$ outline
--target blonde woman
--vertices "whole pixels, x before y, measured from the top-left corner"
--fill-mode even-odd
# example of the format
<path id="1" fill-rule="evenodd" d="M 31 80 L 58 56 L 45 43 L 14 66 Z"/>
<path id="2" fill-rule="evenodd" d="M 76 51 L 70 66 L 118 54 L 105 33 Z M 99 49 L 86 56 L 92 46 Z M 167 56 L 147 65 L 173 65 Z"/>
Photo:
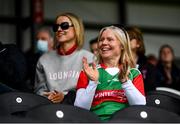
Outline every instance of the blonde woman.
<path id="1" fill-rule="evenodd" d="M 45 54 L 39 59 L 36 70 L 35 87 L 35 91 L 37 94 L 45 96 L 50 100 L 55 103 L 57 103 L 65 101 L 73 101 L 72 104 L 74 103 L 73 98 L 73 96 L 69 95 L 68 92 L 76 87 L 76 86 L 80 72 L 82 69 L 82 58 L 87 56 L 88 62 L 92 62 L 93 60 L 93 54 L 83 49 L 82 48 L 84 40 L 84 30 L 82 22 L 75 14 L 69 13 L 63 13 L 58 16 L 57 17 L 54 25 L 53 26 L 53 30 L 55 33 L 55 51 L 52 51 Z M 69 98 L 71 99 L 69 100 L 65 100 Z"/>
<path id="2" fill-rule="evenodd" d="M 78 81 L 76 97 L 74 105 L 82 108 L 90 110 L 99 116 L 101 120 L 109 120 L 113 114 L 117 111 L 129 106 L 130 105 L 146 105 L 146 99 L 145 99 L 143 79 L 141 74 L 139 70 L 135 68 L 135 63 L 132 56 L 131 52 L 130 47 L 129 37 L 125 30 L 114 26 L 110 26 L 102 29 L 100 32 L 98 39 L 98 54 L 99 52 L 98 61 L 98 65 L 93 64 L 91 68 L 87 62 L 87 58 L 83 58 L 83 70 L 81 73 Z"/>

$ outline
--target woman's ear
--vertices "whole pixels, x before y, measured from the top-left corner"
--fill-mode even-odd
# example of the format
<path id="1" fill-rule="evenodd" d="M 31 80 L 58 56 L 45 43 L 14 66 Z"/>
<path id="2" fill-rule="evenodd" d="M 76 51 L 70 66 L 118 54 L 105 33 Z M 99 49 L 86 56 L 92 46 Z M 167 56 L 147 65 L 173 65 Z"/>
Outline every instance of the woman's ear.
<path id="1" fill-rule="evenodd" d="M 122 46 L 119 47 L 121 48 L 119 49 L 124 50 L 124 47 Z"/>

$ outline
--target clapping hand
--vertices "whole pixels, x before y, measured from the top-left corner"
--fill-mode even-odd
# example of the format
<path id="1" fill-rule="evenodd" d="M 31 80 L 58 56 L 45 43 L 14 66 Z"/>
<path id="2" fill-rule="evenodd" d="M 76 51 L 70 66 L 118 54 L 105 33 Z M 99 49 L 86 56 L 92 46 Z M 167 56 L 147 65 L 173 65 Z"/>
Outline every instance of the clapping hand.
<path id="1" fill-rule="evenodd" d="M 82 61 L 83 65 L 83 69 L 89 79 L 93 81 L 97 82 L 99 77 L 99 73 L 97 69 L 96 70 L 96 65 L 97 64 L 93 63 L 91 68 L 91 65 L 90 67 L 87 61 L 87 58 L 83 57 Z"/>

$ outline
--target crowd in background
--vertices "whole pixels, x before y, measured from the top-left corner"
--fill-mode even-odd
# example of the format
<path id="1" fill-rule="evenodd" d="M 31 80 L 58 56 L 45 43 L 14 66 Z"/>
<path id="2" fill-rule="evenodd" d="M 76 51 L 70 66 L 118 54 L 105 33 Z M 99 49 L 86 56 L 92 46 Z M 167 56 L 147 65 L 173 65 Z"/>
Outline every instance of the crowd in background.
<path id="1" fill-rule="evenodd" d="M 108 113 L 112 114 L 115 111 L 119 110 L 119 107 L 123 108 L 127 106 L 127 101 L 133 105 L 140 104 L 145 104 L 144 97 L 147 92 L 155 90 L 158 87 L 167 87 L 175 89 L 179 91 L 180 89 L 180 70 L 174 61 L 175 57 L 173 48 L 167 44 L 162 45 L 159 50 L 159 57 L 150 54 L 146 56 L 143 34 L 138 27 L 124 26 L 125 27 L 110 26 L 101 30 L 97 37 L 90 41 L 90 46 L 91 52 L 82 48 L 84 40 L 84 30 L 82 20 L 72 13 L 64 13 L 57 16 L 53 27 L 54 37 L 50 29 L 44 28 L 39 29 L 36 35 L 35 51 L 30 50 L 23 54 L 17 47 L 16 45 L 8 45 L 0 43 L 0 92 L 17 91 L 35 93 L 43 96 L 55 103 L 61 103 L 79 106 L 86 109 L 90 109 L 96 113 L 103 120 L 109 119 Z M 129 88 L 139 100 L 139 101 L 133 99 L 131 95 L 126 95 L 127 99 L 116 104 L 107 102 L 107 98 L 102 105 L 110 107 L 106 104 L 117 105 L 112 112 L 107 111 L 106 116 L 101 112 L 108 108 L 100 106 L 101 102 L 98 101 L 98 98 L 93 100 L 96 90 L 109 89 L 113 88 L 101 83 L 106 82 L 114 78 L 123 84 L 122 85 L 114 86 L 116 82 L 111 82 L 113 87 L 118 90 L 124 90 L 123 92 L 129 93 Z M 94 95 L 88 97 L 87 88 L 94 89 Z M 82 97 L 85 93 L 87 98 L 77 98 L 78 96 Z M 110 42 L 114 40 L 120 42 L 114 44 Z M 104 80 L 103 74 L 109 78 Z M 87 64 L 92 63 L 92 68 Z M 129 78 L 129 74 L 133 74 L 133 76 Z M 105 69 L 110 75 L 106 74 Z M 115 98 L 111 101 L 117 101 Z M 96 67 L 99 63 L 100 67 Z M 76 90 L 78 91 L 76 97 Z M 94 106 L 90 107 L 92 103 Z M 87 82 L 90 80 L 89 85 Z M 110 50 L 113 53 L 109 53 Z M 132 87 L 131 84 L 135 84 Z M 79 103 L 80 100 L 83 103 Z"/>

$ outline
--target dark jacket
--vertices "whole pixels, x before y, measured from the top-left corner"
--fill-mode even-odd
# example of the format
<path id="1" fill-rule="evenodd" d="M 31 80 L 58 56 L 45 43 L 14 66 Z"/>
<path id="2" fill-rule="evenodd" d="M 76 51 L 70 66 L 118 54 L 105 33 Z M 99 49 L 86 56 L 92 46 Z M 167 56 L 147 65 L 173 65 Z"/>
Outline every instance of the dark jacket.
<path id="1" fill-rule="evenodd" d="M 0 43 L 0 82 L 7 85 L 8 86 L 14 89 L 21 90 L 21 91 L 25 91 L 26 89 L 26 83 L 27 73 L 27 69 L 26 60 L 24 54 L 18 49 L 16 45 L 12 44 L 4 44 L 4 45 Z"/>
<path id="2" fill-rule="evenodd" d="M 36 71 L 36 66 L 39 59 L 42 55 L 44 53 L 39 52 L 35 52 L 32 50 L 28 50 L 30 51 L 27 51 L 25 55 L 26 57 L 27 62 L 28 76 L 28 87 L 31 92 L 35 91 L 34 90 L 35 75 Z"/>
<path id="3" fill-rule="evenodd" d="M 137 63 L 139 65 L 139 69 L 141 72 L 143 76 L 144 82 L 145 91 L 146 93 L 150 91 L 155 90 L 156 86 L 156 79 L 157 81 L 156 76 L 157 70 L 155 66 L 147 62 L 147 60 L 146 56 L 142 55 L 139 55 L 139 57 Z"/>
<path id="4" fill-rule="evenodd" d="M 180 90 L 180 70 L 174 63 L 172 66 L 171 73 L 172 79 L 172 83 L 170 84 L 167 83 L 167 77 L 165 73 L 163 65 L 159 62 L 157 66 L 158 71 L 157 78 L 157 82 L 159 87 L 165 87 L 174 88 L 172 89 Z"/>

